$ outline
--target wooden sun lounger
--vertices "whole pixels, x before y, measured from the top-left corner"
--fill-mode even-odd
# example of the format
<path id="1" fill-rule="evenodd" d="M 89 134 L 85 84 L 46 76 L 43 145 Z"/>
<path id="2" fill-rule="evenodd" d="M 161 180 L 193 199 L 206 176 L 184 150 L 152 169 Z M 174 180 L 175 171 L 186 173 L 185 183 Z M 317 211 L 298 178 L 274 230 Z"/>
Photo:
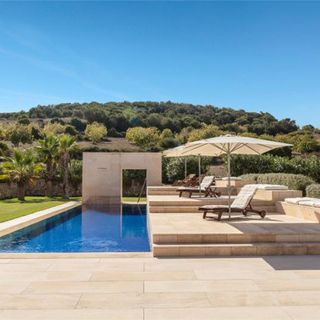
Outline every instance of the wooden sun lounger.
<path id="1" fill-rule="evenodd" d="M 179 192 L 179 197 L 181 197 L 183 193 L 188 193 L 189 198 L 191 198 L 192 194 L 195 193 L 203 193 L 206 197 L 210 196 L 211 197 L 219 197 L 221 194 L 215 190 L 217 189 L 213 187 L 215 181 L 215 177 L 213 176 L 205 176 L 202 181 L 200 185 L 200 188 L 196 186 L 192 187 L 180 187 L 175 191 Z"/>
<path id="2" fill-rule="evenodd" d="M 175 181 L 173 184 L 173 186 L 192 186 L 196 183 L 197 179 L 196 174 L 190 174 L 184 179 Z"/>
<path id="3" fill-rule="evenodd" d="M 266 210 L 261 210 L 253 209 L 251 205 L 251 200 L 252 200 L 257 189 L 257 185 L 247 185 L 242 187 L 239 193 L 236 197 L 231 205 L 231 212 L 239 212 L 246 216 L 249 212 L 254 213 L 260 215 L 263 219 L 266 215 Z M 217 214 L 217 220 L 220 221 L 223 213 L 228 213 L 229 209 L 228 205 L 207 205 L 199 207 L 199 211 L 203 211 L 203 219 L 205 219 L 209 213 Z"/>

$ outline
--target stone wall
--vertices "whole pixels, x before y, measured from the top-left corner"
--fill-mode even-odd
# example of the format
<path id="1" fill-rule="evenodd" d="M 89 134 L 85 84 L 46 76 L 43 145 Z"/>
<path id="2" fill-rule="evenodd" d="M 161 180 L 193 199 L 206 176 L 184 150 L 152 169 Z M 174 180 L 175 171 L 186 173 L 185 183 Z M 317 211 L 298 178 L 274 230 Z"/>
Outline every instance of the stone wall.
<path id="1" fill-rule="evenodd" d="M 17 187 L 15 183 L 0 183 L 0 199 L 5 199 L 15 197 L 17 196 Z M 42 179 L 38 180 L 36 180 L 33 185 L 28 186 L 26 191 L 26 195 L 33 196 L 44 196 L 45 194 L 45 181 Z M 81 196 L 81 185 L 77 187 L 70 186 L 70 189 L 69 194 L 73 196 Z M 61 184 L 57 183 L 54 186 L 53 191 L 53 195 L 56 196 L 61 196 L 62 194 L 62 189 Z"/>
<path id="2" fill-rule="evenodd" d="M 125 153 L 120 152 L 116 153 L 98 152 L 83 152 L 82 197 L 83 203 L 121 203 L 122 187 L 122 178 L 123 170 L 146 170 L 146 174 L 147 186 L 158 186 L 162 184 L 162 162 L 162 157 L 161 153 L 142 152 L 140 153 Z"/>

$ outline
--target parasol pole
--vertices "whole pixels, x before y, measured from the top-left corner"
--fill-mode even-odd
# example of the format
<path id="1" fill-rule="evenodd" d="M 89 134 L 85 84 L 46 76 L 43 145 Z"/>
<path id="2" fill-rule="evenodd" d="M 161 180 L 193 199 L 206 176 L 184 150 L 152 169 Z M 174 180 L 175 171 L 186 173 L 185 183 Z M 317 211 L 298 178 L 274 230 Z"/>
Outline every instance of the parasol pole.
<path id="1" fill-rule="evenodd" d="M 198 170 L 199 186 L 199 197 L 201 197 L 201 183 L 200 179 L 201 171 L 201 157 L 199 153 L 198 155 Z"/>
<path id="2" fill-rule="evenodd" d="M 230 144 L 228 144 L 227 155 L 228 179 L 228 205 L 229 221 L 231 218 L 231 171 L 230 156 L 231 158 Z"/>
<path id="3" fill-rule="evenodd" d="M 185 162 L 184 160 L 185 168 L 184 172 L 185 174 L 185 179 L 187 176 L 187 157 L 184 158 Z"/>

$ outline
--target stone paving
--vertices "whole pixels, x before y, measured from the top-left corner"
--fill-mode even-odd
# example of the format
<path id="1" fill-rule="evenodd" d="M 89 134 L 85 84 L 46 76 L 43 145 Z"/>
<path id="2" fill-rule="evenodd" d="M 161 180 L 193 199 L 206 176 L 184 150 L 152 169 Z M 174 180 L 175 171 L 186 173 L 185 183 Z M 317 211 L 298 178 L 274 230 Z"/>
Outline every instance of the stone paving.
<path id="1" fill-rule="evenodd" d="M 284 319 L 291 320 L 320 318 L 320 256 L 283 256 L 227 258 L 157 259 L 147 255 L 139 257 L 132 256 L 103 258 L 99 257 L 71 258 L 44 258 L 40 255 L 32 258 L 12 258 L 8 255 L 0 260 L 0 319 L 12 320 L 17 319 L 83 319 L 87 320 L 104 319 L 170 320 L 175 319 L 200 319 L 205 320 L 224 319 Z"/>

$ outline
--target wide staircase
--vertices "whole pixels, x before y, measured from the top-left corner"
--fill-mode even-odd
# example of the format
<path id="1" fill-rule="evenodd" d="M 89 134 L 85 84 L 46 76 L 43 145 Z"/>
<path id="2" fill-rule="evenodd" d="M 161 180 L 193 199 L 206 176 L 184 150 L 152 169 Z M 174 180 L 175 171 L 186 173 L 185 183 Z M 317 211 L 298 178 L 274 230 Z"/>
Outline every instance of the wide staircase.
<path id="1" fill-rule="evenodd" d="M 252 256 L 275 255 L 291 255 L 320 254 L 320 234 L 309 233 L 301 234 L 256 234 L 252 235 L 244 234 L 240 235 L 230 234 L 190 234 L 168 235 L 153 235 L 153 253 L 155 257 L 168 256 Z"/>
<path id="2" fill-rule="evenodd" d="M 200 205 L 211 204 L 228 204 L 227 196 L 215 199 L 194 196 L 190 199 L 185 197 L 179 198 L 173 187 L 164 187 L 153 187 L 148 190 L 148 210 L 151 228 L 153 252 L 155 257 L 183 256 L 252 256 L 275 255 L 291 255 L 320 254 L 320 225 L 301 220 L 293 221 L 290 217 L 276 213 L 276 202 L 284 197 L 290 196 L 290 192 L 295 196 L 295 191 L 284 191 L 283 196 L 278 192 L 273 194 L 269 193 L 258 195 L 258 199 L 254 199 L 252 203 L 255 208 L 267 210 L 269 219 L 252 221 L 242 220 L 235 223 L 206 221 L 201 219 L 201 214 L 198 209 Z M 183 226 L 187 224 L 190 218 L 189 226 L 194 220 L 194 229 L 186 232 Z M 172 223 L 180 228 L 172 228 Z"/>

